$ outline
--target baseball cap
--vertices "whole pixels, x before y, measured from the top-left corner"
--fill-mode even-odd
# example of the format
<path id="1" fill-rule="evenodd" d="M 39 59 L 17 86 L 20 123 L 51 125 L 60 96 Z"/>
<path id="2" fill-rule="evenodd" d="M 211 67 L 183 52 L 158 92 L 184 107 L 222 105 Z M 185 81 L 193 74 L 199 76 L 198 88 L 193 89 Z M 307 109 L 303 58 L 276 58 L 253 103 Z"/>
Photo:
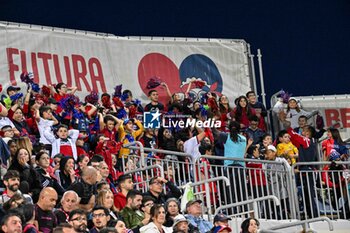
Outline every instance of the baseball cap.
<path id="1" fill-rule="evenodd" d="M 57 104 L 59 103 L 55 100 L 57 99 L 51 98 L 49 98 L 48 101 L 49 104 Z"/>
<path id="2" fill-rule="evenodd" d="M 172 227 L 175 227 L 178 223 L 183 222 L 188 222 L 188 220 L 183 216 L 185 215 L 180 214 L 178 215 L 174 218 L 174 222 Z"/>
<path id="3" fill-rule="evenodd" d="M 10 91 L 18 91 L 22 88 L 15 86 L 9 86 L 7 89 L 7 93 Z"/>
<path id="4" fill-rule="evenodd" d="M 216 226 L 213 231 L 213 233 L 223 232 L 221 231 L 225 230 L 229 230 L 227 231 L 232 232 L 232 229 L 228 226 Z"/>
<path id="5" fill-rule="evenodd" d="M 299 102 L 298 101 L 295 97 L 290 97 L 288 100 L 288 102 L 294 100 L 295 102 Z"/>
<path id="6" fill-rule="evenodd" d="M 195 203 L 197 203 L 201 204 L 203 202 L 200 200 L 191 200 L 189 201 L 188 201 L 186 205 L 186 209 Z"/>
<path id="7" fill-rule="evenodd" d="M 128 123 L 132 120 L 128 118 L 124 120 L 123 125 L 129 124 Z"/>
<path id="8" fill-rule="evenodd" d="M 222 221 L 231 220 L 233 220 L 224 214 L 220 213 L 216 215 L 215 214 L 214 221 L 215 222 Z"/>
<path id="9" fill-rule="evenodd" d="M 270 150 L 275 152 L 278 150 L 274 147 L 276 146 L 270 145 L 267 147 L 267 150 Z"/>

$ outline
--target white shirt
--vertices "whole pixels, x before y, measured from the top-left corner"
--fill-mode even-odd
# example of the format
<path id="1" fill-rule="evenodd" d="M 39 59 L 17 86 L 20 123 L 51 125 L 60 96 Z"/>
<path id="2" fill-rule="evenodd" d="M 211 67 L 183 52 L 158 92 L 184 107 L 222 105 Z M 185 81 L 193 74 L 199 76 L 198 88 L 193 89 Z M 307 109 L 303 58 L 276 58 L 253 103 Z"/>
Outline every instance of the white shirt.
<path id="1" fill-rule="evenodd" d="M 38 123 L 37 122 L 39 132 L 40 134 L 40 143 L 47 144 L 51 144 L 46 138 L 44 135 L 44 133 L 46 130 L 50 130 L 52 133 L 53 136 L 53 133 L 51 129 L 50 129 L 54 122 L 55 121 L 44 119 L 41 116 L 40 119 Z"/>
<path id="2" fill-rule="evenodd" d="M 199 148 L 199 143 L 196 136 L 193 137 L 184 142 L 184 152 L 190 154 L 193 160 L 197 159 L 201 154 L 200 155 Z"/>

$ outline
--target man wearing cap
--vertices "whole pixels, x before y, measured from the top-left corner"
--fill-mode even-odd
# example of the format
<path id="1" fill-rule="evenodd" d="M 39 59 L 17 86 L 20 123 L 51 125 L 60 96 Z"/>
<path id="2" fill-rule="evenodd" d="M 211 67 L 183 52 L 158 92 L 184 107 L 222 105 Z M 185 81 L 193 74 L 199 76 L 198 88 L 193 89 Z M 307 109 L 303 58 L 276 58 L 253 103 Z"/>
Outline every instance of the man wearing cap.
<path id="1" fill-rule="evenodd" d="M 122 125 L 121 124 L 118 130 L 119 140 L 119 141 L 123 142 L 124 145 L 134 141 L 137 138 L 142 134 L 144 129 L 143 125 L 139 120 L 135 119 L 125 119 Z M 130 153 L 130 149 L 126 148 L 121 148 L 119 152 L 119 157 L 120 159 L 124 156 L 125 159 Z M 134 124 L 136 125 L 138 129 L 136 131 L 134 128 Z"/>
<path id="2" fill-rule="evenodd" d="M 145 192 L 142 196 L 150 196 L 154 198 L 155 200 L 155 204 L 165 204 L 166 200 L 170 198 L 175 198 L 179 199 L 182 194 L 180 189 L 170 181 L 169 181 L 164 178 L 155 176 L 150 179 L 149 186 L 149 191 Z M 165 184 L 169 190 L 166 195 L 163 192 L 163 185 Z"/>
<path id="3" fill-rule="evenodd" d="M 200 231 L 198 232 L 204 233 L 208 231 L 210 231 L 213 226 L 213 224 L 212 223 L 208 221 L 203 219 L 202 214 L 202 204 L 201 206 L 202 201 L 200 200 L 190 200 L 186 205 L 186 210 L 187 214 L 185 216 L 186 218 L 189 222 L 189 227 L 192 231 L 193 228 L 196 228 Z"/>
<path id="4" fill-rule="evenodd" d="M 179 214 L 174 218 L 174 222 L 172 228 L 173 226 L 173 231 L 174 233 L 178 232 L 189 233 L 189 225 L 188 221 L 185 217 L 184 215 Z"/>
<path id="5" fill-rule="evenodd" d="M 279 163 L 271 163 L 267 164 L 266 169 L 274 172 L 268 172 L 266 176 L 270 189 L 269 187 L 270 192 L 269 195 L 274 195 L 281 201 L 281 205 L 276 207 L 277 209 L 277 213 L 273 213 L 274 218 L 284 219 L 287 212 L 289 212 L 289 207 L 288 194 L 286 177 L 284 174 L 292 169 L 289 164 L 283 157 L 277 157 L 277 150 L 272 144 L 267 147 L 266 155 L 265 159 L 272 161 L 281 162 Z M 273 212 L 273 207 L 272 210 Z"/>
<path id="6" fill-rule="evenodd" d="M 221 226 L 226 227 L 224 226 L 229 226 L 229 222 L 228 221 L 232 219 L 227 216 L 221 213 L 220 213 L 216 215 L 215 216 L 213 221 L 214 223 L 214 227 L 207 233 L 213 233 L 218 226 L 221 227 Z"/>

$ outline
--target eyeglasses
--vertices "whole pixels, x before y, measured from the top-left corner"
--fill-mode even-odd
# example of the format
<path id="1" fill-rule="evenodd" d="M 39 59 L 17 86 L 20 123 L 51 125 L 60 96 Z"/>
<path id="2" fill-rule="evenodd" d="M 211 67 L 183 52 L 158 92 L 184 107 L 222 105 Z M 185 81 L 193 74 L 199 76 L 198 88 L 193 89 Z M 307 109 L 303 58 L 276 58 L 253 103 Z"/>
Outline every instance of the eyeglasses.
<path id="1" fill-rule="evenodd" d="M 99 213 L 101 214 L 93 214 L 92 217 L 95 218 L 104 217 L 107 215 L 103 213 Z"/>
<path id="2" fill-rule="evenodd" d="M 151 207 L 154 206 L 154 203 L 149 203 L 144 205 L 147 207 Z"/>
<path id="3" fill-rule="evenodd" d="M 79 221 L 77 222 L 87 221 L 87 219 L 82 217 L 78 217 L 70 220 L 73 221 Z"/>

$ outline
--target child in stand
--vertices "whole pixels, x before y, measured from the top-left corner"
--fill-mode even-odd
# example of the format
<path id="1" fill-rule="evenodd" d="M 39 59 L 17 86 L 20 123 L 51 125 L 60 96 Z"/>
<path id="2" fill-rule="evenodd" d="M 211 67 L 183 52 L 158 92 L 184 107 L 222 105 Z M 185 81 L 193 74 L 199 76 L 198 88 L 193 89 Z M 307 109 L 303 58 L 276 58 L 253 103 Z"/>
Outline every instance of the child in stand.
<path id="1" fill-rule="evenodd" d="M 133 142 L 143 133 L 144 128 L 142 124 L 139 120 L 135 119 L 125 119 L 123 123 L 124 124 L 120 126 L 118 131 L 119 135 L 119 140 L 125 144 Z M 121 148 L 119 154 L 119 159 L 121 162 L 123 155 L 125 159 L 130 153 L 130 149 L 126 148 Z M 136 125 L 138 129 L 136 131 L 134 128 L 134 124 Z M 122 166 L 122 162 L 117 165 Z"/>
<path id="2" fill-rule="evenodd" d="M 290 159 L 292 164 L 296 163 L 296 158 L 298 158 L 299 152 L 296 146 L 294 146 L 290 140 L 290 136 L 286 130 L 281 130 L 278 135 L 279 141 L 281 143 L 278 143 L 277 148 L 277 156 L 281 156 L 286 158 L 287 160 Z"/>
<path id="3" fill-rule="evenodd" d="M 98 114 L 99 118 L 100 130 L 100 134 L 102 134 L 110 140 L 116 141 L 117 139 L 118 128 L 120 127 L 123 121 L 119 119 L 114 116 L 109 114 L 105 116 L 101 113 Z"/>
<path id="4" fill-rule="evenodd" d="M 115 168 L 113 164 L 113 154 L 116 154 L 121 150 L 122 142 L 116 142 L 115 140 L 111 140 L 108 138 L 102 135 L 101 135 L 97 137 L 98 140 L 97 145 L 95 149 L 95 153 L 102 155 L 109 169 L 110 178 L 111 178 L 113 184 L 117 179 L 117 175 L 119 174 L 115 171 Z"/>
<path id="5" fill-rule="evenodd" d="M 62 124 L 58 126 L 56 134 L 57 138 L 52 135 L 50 131 L 51 130 L 46 130 L 44 133 L 45 138 L 52 144 L 52 157 L 57 154 L 61 153 L 65 156 L 73 157 L 76 162 L 78 158 L 76 144 L 79 135 L 79 131 L 74 129 L 68 130 L 67 126 Z"/>
<path id="6" fill-rule="evenodd" d="M 39 142 L 44 144 L 46 150 L 52 151 L 52 146 L 50 142 L 44 135 L 44 133 L 46 130 L 48 134 L 49 133 L 53 136 L 54 134 L 51 128 L 52 126 L 57 124 L 59 123 L 52 113 L 52 109 L 48 106 L 41 106 L 37 111 L 36 109 L 35 117 L 40 136 L 40 140 Z"/>
<path id="7" fill-rule="evenodd" d="M 7 142 L 11 140 L 14 138 L 14 131 L 11 125 L 6 125 L 1 128 L 1 135 L 0 135 L 5 143 L 9 143 Z"/>

